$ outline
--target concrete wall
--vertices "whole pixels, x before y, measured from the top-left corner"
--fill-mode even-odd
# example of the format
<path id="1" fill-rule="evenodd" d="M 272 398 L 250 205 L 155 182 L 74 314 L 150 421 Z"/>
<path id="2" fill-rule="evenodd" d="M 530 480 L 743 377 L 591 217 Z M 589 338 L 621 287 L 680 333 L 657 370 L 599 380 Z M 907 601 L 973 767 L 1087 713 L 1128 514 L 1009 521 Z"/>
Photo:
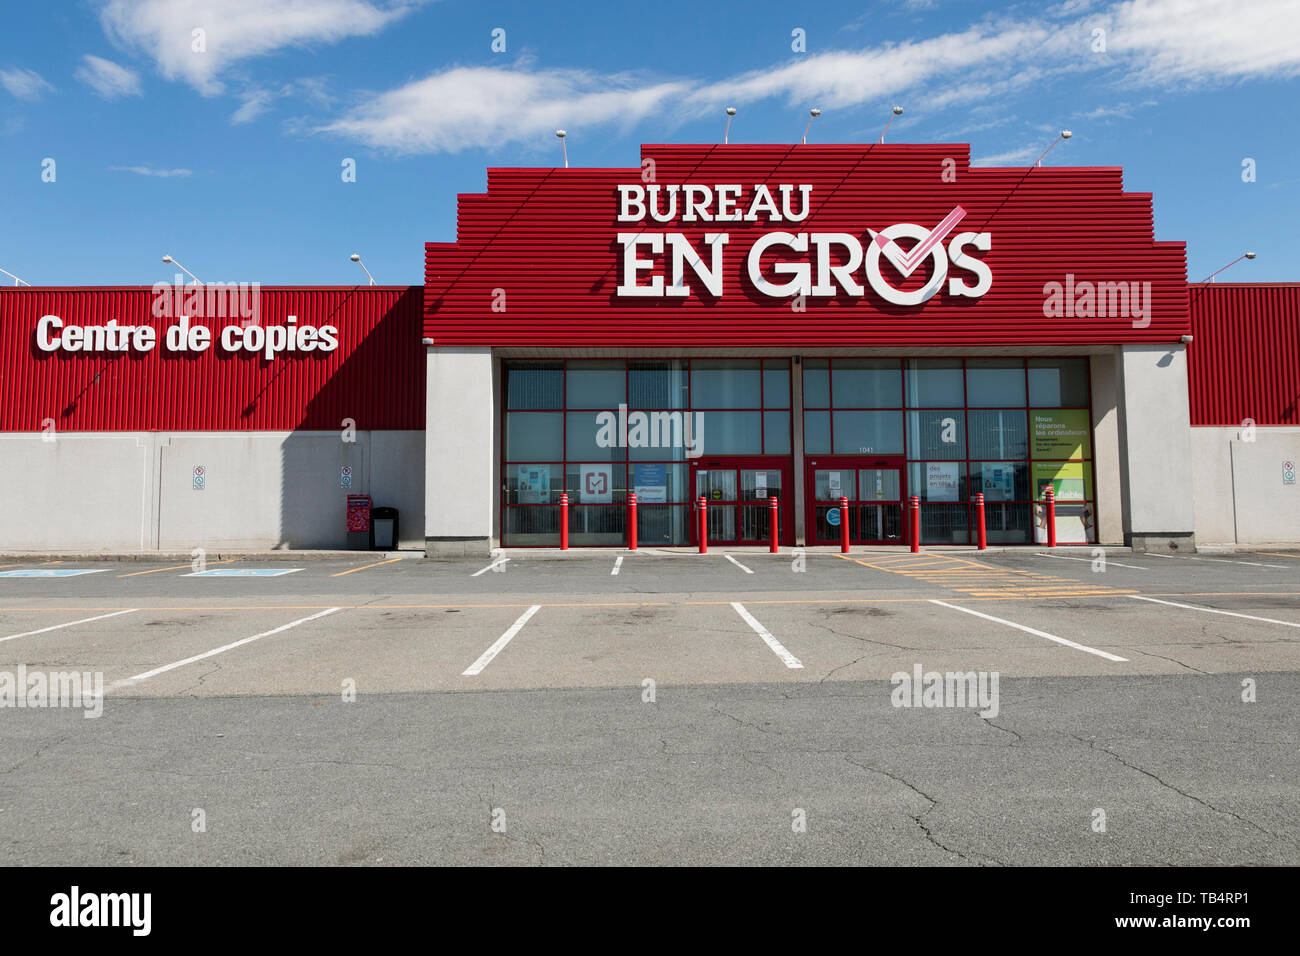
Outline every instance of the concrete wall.
<path id="1" fill-rule="evenodd" d="M 1197 538 L 1203 543 L 1259 544 L 1300 542 L 1300 484 L 1283 484 L 1282 462 L 1300 462 L 1300 427 L 1258 427 L 1251 436 L 1238 427 L 1199 427 L 1191 429 Z"/>
<path id="2" fill-rule="evenodd" d="M 1122 479 L 1125 489 L 1122 511 L 1124 542 L 1139 550 L 1195 550 L 1195 546 L 1191 438 L 1185 345 L 1137 345 L 1121 347 L 1119 358 L 1119 438 Z"/>
<path id="3" fill-rule="evenodd" d="M 423 432 L 360 432 L 348 443 L 339 432 L 65 433 L 48 443 L 30 434 L 0 435 L 0 551 L 87 550 L 105 552 L 207 549 L 346 548 L 344 513 L 347 493 L 370 493 L 376 505 L 398 507 L 400 544 L 405 547 L 423 547 Z M 352 488 L 340 488 L 340 468 L 347 464 L 353 468 Z M 202 465 L 206 472 L 203 490 L 193 488 L 194 466 Z"/>
<path id="4" fill-rule="evenodd" d="M 427 373 L 426 382 L 425 547 L 430 556 L 453 554 L 486 554 L 497 544 L 494 516 L 500 489 L 497 442 L 497 384 L 492 351 L 486 347 L 443 348 L 429 347 L 426 352 Z"/>
<path id="5" fill-rule="evenodd" d="M 1124 501 L 1121 469 L 1119 408 L 1120 392 L 1120 375 L 1119 356 L 1117 352 L 1092 356 L 1090 360 L 1093 442 L 1093 476 L 1098 526 L 1097 541 L 1102 544 L 1120 544 L 1124 538 Z"/>

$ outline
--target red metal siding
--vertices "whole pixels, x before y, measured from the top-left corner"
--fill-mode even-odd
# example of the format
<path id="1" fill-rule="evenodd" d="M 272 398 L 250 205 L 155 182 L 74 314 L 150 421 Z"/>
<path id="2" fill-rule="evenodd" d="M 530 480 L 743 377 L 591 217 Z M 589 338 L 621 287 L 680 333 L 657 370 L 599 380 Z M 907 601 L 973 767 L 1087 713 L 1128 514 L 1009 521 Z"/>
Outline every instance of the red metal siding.
<path id="1" fill-rule="evenodd" d="M 424 428 L 424 356 L 419 344 L 422 287 L 379 287 L 261 288 L 261 325 L 282 325 L 288 315 L 297 315 L 301 324 L 337 326 L 339 346 L 332 352 L 284 353 L 270 362 L 255 354 L 225 352 L 216 343 L 196 356 L 167 352 L 160 343 L 148 352 L 95 353 L 43 352 L 36 346 L 35 329 L 42 315 L 58 315 L 66 325 L 102 325 L 113 319 L 124 325 L 152 325 L 161 334 L 174 320 L 152 316 L 152 288 L 11 288 L 0 292 L 0 431 L 37 431 L 50 418 L 58 430 L 250 430 L 339 429 L 344 418 L 355 419 L 357 430 Z M 241 320 L 204 320 L 215 331 Z"/>
<path id="2" fill-rule="evenodd" d="M 801 222 L 618 223 L 616 184 L 641 182 L 641 169 L 510 168 L 489 170 L 487 193 L 460 196 L 457 243 L 427 243 L 424 334 L 445 345 L 808 346 L 818 345 L 881 346 L 988 344 L 1068 345 L 1175 341 L 1189 330 L 1184 244 L 1153 242 L 1151 195 L 1123 192 L 1121 170 L 1112 168 L 970 168 L 968 145 L 805 146 L 646 146 L 641 154 L 655 161 L 655 183 L 741 184 L 812 184 L 811 214 Z M 867 231 L 906 221 L 932 227 L 959 203 L 968 213 L 956 231 L 990 231 L 993 249 L 979 256 L 993 269 L 993 288 L 980 299 L 935 297 L 919 308 L 894 307 L 868 289 L 865 296 L 808 297 L 806 313 L 792 312 L 789 301 L 766 297 L 752 288 L 744 259 L 753 240 L 767 231 L 847 232 L 865 239 Z M 723 260 L 725 295 L 714 301 L 699 290 L 686 299 L 632 299 L 615 297 L 622 260 L 617 231 L 682 232 L 701 248 L 704 232 L 729 232 Z M 1153 318 L 1138 329 L 1131 318 L 1051 318 L 1044 316 L 1044 284 L 1065 281 L 1069 272 L 1079 281 L 1150 281 Z M 496 289 L 506 292 L 505 311 L 492 311 Z M 943 181 L 948 168 L 956 181 Z"/>
<path id="3" fill-rule="evenodd" d="M 1190 408 L 1192 425 L 1239 426 L 1247 418 L 1259 425 L 1300 426 L 1300 284 L 1257 285 L 1241 284 L 1196 284 L 1189 286 L 1194 340 L 1188 349 Z"/>

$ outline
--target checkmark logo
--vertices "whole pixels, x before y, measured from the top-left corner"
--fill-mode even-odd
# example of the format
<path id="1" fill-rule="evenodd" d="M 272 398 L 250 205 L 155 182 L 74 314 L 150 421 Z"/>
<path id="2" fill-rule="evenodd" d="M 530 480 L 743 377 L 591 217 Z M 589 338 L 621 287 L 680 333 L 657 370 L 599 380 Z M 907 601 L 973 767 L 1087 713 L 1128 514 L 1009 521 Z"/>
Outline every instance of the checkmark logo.
<path id="1" fill-rule="evenodd" d="M 906 279 L 928 257 L 936 245 L 944 241 L 967 213 L 959 204 L 908 252 L 904 252 L 894 240 L 887 238 L 882 234 L 869 229 L 872 240 L 901 274 Z"/>

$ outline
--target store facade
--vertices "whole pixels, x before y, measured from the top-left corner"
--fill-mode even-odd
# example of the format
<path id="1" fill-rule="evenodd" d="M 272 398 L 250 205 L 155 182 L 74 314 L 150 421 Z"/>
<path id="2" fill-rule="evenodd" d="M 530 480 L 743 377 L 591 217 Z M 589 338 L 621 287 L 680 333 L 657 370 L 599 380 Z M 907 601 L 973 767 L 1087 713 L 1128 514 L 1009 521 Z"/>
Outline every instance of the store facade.
<path id="1" fill-rule="evenodd" d="M 1055 491 L 1059 542 L 1187 551 L 1201 542 L 1300 541 L 1293 461 L 1300 456 L 1300 285 L 1189 286 L 1183 243 L 1154 242 L 1152 195 L 1125 192 L 1119 168 L 971 168 L 967 145 L 643 146 L 640 164 L 610 169 L 490 168 L 485 193 L 460 196 L 456 242 L 428 243 L 423 287 L 0 289 L 0 551 L 330 548 L 353 546 L 344 519 L 349 494 L 399 509 L 400 546 L 440 556 L 559 545 L 561 495 L 567 495 L 571 547 L 625 547 L 630 493 L 638 495 L 640 546 L 693 547 L 699 498 L 707 502 L 710 543 L 736 547 L 768 541 L 773 497 L 783 546 L 831 545 L 840 539 L 838 499 L 847 498 L 850 541 L 862 545 L 905 545 L 904 503 L 920 498 L 922 544 L 965 545 L 973 538 L 973 495 L 983 494 L 990 543 L 1030 546 L 1044 539 L 1042 493 Z"/>

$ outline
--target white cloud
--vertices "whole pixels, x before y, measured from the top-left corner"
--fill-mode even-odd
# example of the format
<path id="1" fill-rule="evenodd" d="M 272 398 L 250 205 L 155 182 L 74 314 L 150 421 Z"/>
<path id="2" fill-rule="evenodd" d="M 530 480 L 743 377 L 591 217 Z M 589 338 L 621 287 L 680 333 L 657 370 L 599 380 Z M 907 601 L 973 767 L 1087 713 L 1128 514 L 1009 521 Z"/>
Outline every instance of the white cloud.
<path id="1" fill-rule="evenodd" d="M 10 94 L 19 99 L 31 101 L 38 100 L 46 92 L 52 91 L 53 87 L 33 70 L 19 68 L 0 70 L 0 83 Z"/>
<path id="2" fill-rule="evenodd" d="M 75 77 L 85 83 L 106 99 L 112 99 L 124 96 L 138 96 L 141 92 L 139 76 L 133 71 L 109 60 L 89 54 L 83 57 L 83 65 L 76 70 Z"/>
<path id="3" fill-rule="evenodd" d="M 110 171 L 119 171 L 128 172 L 138 175 L 163 178 L 188 177 L 193 174 L 192 170 L 183 168 L 167 169 L 160 169 L 145 165 L 136 166 L 109 166 Z"/>
<path id="4" fill-rule="evenodd" d="M 219 76 L 230 64 L 288 47 L 320 43 L 334 44 L 348 37 L 374 35 L 415 8 L 424 0 L 102 0 L 101 21 L 106 32 L 116 42 L 152 56 L 164 78 L 186 82 L 205 95 L 215 95 L 225 90 Z"/>
<path id="5" fill-rule="evenodd" d="M 642 82 L 628 75 L 600 75 L 578 70 L 531 70 L 488 67 L 460 67 L 449 69 L 383 94 L 318 130 L 337 133 L 370 145 L 406 153 L 455 152 L 469 147 L 490 148 L 514 141 L 529 141 L 551 136 L 557 127 L 576 131 L 613 122 L 629 124 L 661 108 L 667 100 L 680 98 L 689 90 L 685 82 Z"/>
<path id="6" fill-rule="evenodd" d="M 241 107 L 230 117 L 230 122 L 236 125 L 245 124 L 253 121 L 268 109 L 274 97 L 270 91 L 259 90 L 251 90 L 241 94 Z"/>
<path id="7" fill-rule="evenodd" d="M 647 81 L 628 74 L 603 74 L 581 70 L 537 70 L 525 59 L 509 67 L 460 67 L 447 69 L 387 92 L 314 129 L 349 137 L 370 146 L 410 153 L 454 152 L 469 147 L 489 148 L 513 141 L 540 141 L 558 126 L 579 129 L 618 122 L 629 123 L 657 113 L 706 115 L 725 106 L 775 99 L 797 108 L 847 109 L 869 105 L 884 111 L 893 102 L 903 103 L 910 116 L 931 115 L 956 107 L 993 102 L 1070 77 L 1112 87 L 1177 88 L 1254 79 L 1286 79 L 1300 74 L 1300 23 L 1293 0 L 1129 0 L 1107 6 L 1093 0 L 1066 0 L 1025 19 L 997 16 L 939 36 L 863 48 L 792 56 L 781 62 L 705 84 L 686 77 Z M 1093 51 L 1093 29 L 1106 29 L 1106 52 Z M 989 158 L 1008 162 L 1025 150 Z"/>
<path id="8" fill-rule="evenodd" d="M 971 166 L 1012 166 L 1021 165 L 1036 158 L 1043 150 L 1042 144 L 1024 147 L 1019 149 L 972 159 Z"/>

